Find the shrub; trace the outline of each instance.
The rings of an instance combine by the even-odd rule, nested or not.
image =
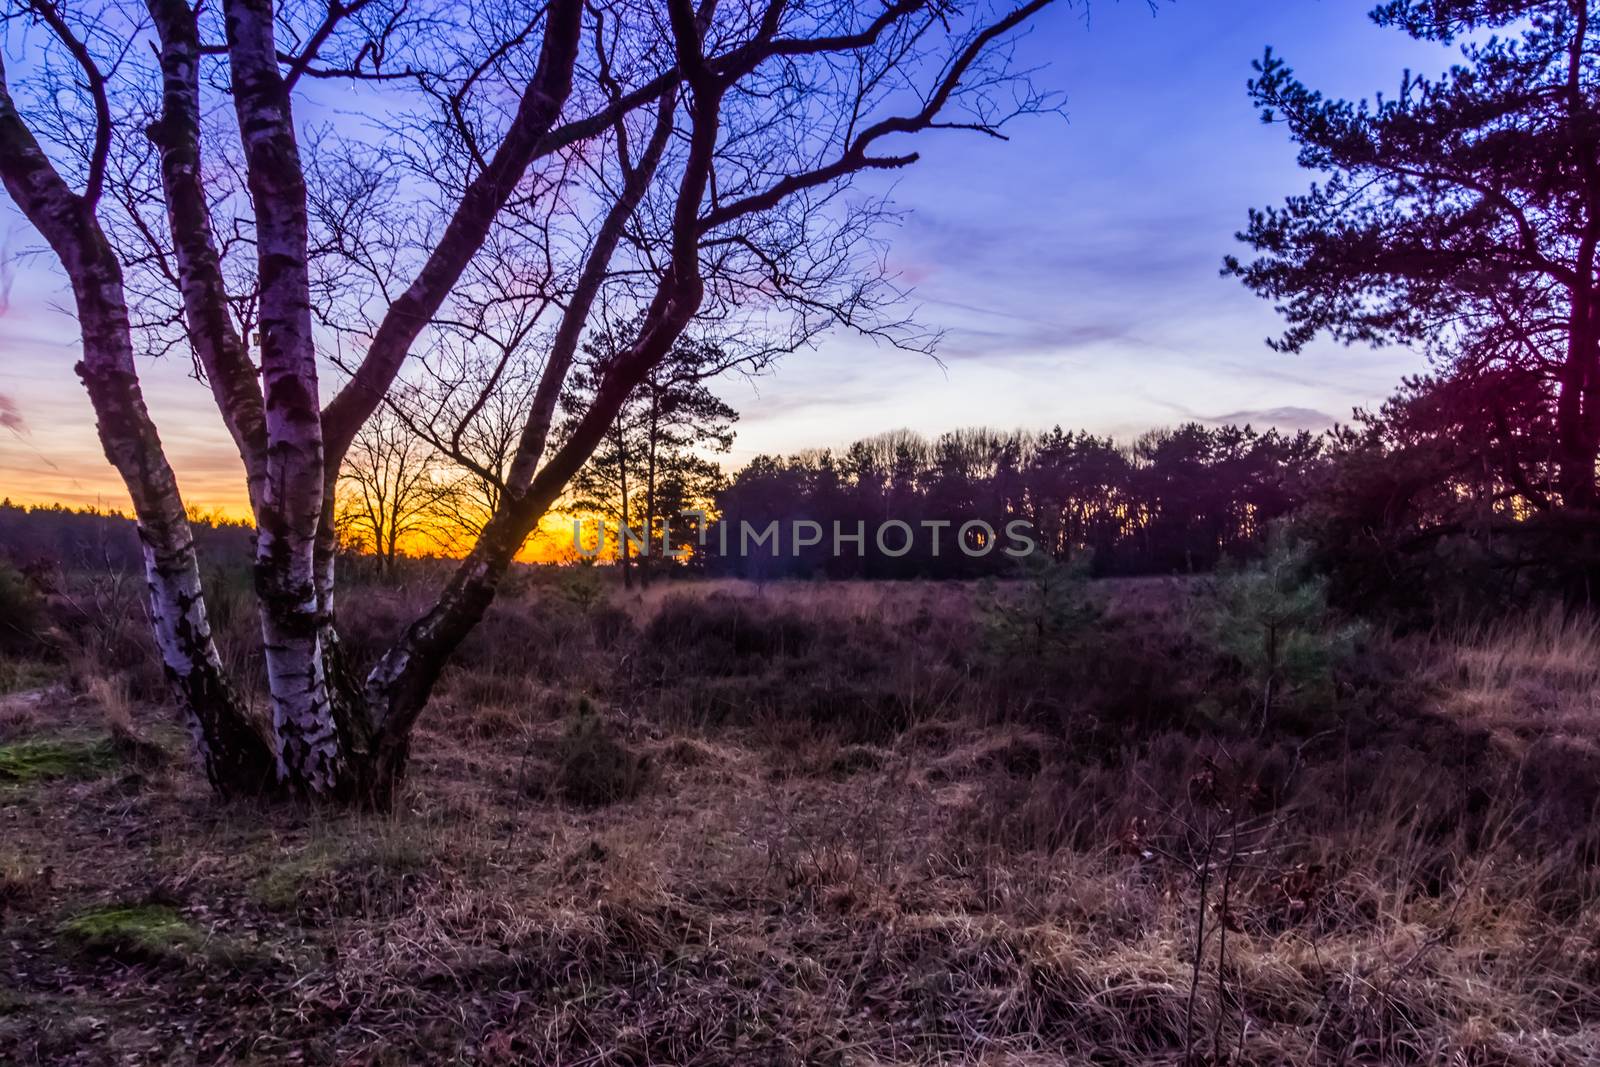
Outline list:
[[[1326,602],[1326,580],[1310,572],[1308,547],[1274,534],[1265,557],[1252,565],[1227,567],[1211,582],[1199,605],[1198,631],[1219,651],[1240,667],[1262,726],[1272,720],[1274,707],[1308,703],[1325,705],[1332,695],[1333,669],[1354,642],[1358,630],[1334,625]]]
[[[667,597],[644,631],[645,645],[660,656],[681,660],[685,669],[713,675],[738,673],[778,656],[794,657],[804,655],[821,639],[820,626],[789,612],[774,610],[751,598],[715,593],[701,598],[679,593]]]
[[[107,676],[119,676],[126,685],[128,697],[137,702],[160,702],[169,698],[171,689],[146,618],[143,581],[131,571],[107,567],[72,573],[63,584],[57,615],[74,667],[72,680],[77,683],[85,671]]]
[[[8,561],[0,559],[0,651],[18,652],[33,651],[39,647],[46,619],[43,599],[22,573]]]
[[[605,599],[606,587],[602,577],[593,566],[564,567],[556,571],[555,579],[549,584],[555,596],[581,609],[588,610],[597,606]]]
[[[1156,612],[1129,610],[1125,604],[1108,609],[1089,587],[1087,561],[1062,563],[1035,556],[1024,561],[1019,582],[985,588],[977,603],[978,621],[987,661],[983,679],[997,714],[1021,714],[1034,723],[1070,740],[1077,749],[1110,755],[1132,740],[1179,726],[1194,703],[1193,690],[1204,682],[1207,671],[1205,656],[1196,656],[1193,640],[1171,624],[1169,607]]]
[[[1004,656],[1020,655],[1038,658],[1075,651],[1085,636],[1101,622],[1103,613],[1087,596],[1088,559],[1083,557],[1062,563],[1039,552],[1019,560],[1019,582],[1001,590],[992,581],[985,584],[982,618],[988,647]]]
[[[647,782],[650,770],[648,757],[634,752],[613,737],[602,719],[584,700],[555,746],[555,783],[557,791],[568,802],[583,806],[599,806],[636,797]]]
[[[462,671],[489,672],[520,679],[535,678],[547,683],[576,673],[589,647],[588,634],[589,625],[584,609],[563,598],[541,595],[520,599],[505,599],[496,604],[463,644],[453,663]]]

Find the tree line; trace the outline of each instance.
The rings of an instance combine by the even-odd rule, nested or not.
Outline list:
[[[710,457],[732,440],[733,412],[695,380],[675,380],[667,392],[683,391],[682,407],[645,388],[629,404],[560,507],[583,522],[585,550],[593,553],[595,521],[607,524],[605,561],[643,580],[700,574],[754,578],[974,578],[1011,571],[1015,557],[1002,551],[963,551],[956,538],[963,524],[979,521],[1000,537],[1012,521],[1022,519],[1039,554],[1101,576],[1191,574],[1259,553],[1273,524],[1286,524],[1312,547],[1338,601],[1436,613],[1452,603],[1479,608],[1548,592],[1591,603],[1600,552],[1582,512],[1533,508],[1519,493],[1489,434],[1493,408],[1452,377],[1411,379],[1387,402],[1322,435],[1192,423],[1150,431],[1127,445],[1084,431],[956,430],[931,439],[902,429],[844,447],[756,457],[730,473]],[[112,510],[22,506],[0,500],[0,556],[42,575],[57,568],[141,570],[144,559],[133,520]],[[247,522],[194,512],[188,516],[198,556],[206,570],[249,568],[256,531]],[[393,540],[376,550],[360,528],[342,538],[348,570],[382,580],[407,555],[439,555],[459,536],[437,512],[429,536],[392,555]],[[378,468],[346,475],[373,498],[372,514],[411,515],[424,504],[395,488],[415,484]],[[422,460],[433,495],[444,493],[452,473],[434,457]],[[791,535],[793,522],[817,523],[819,535],[796,549]],[[890,521],[906,524],[915,535],[888,537],[885,552],[874,532]],[[721,544],[714,531],[701,538],[701,520],[682,512],[698,511],[733,534]],[[743,525],[760,535],[775,521],[781,533],[740,550]],[[617,527],[625,522],[638,538],[625,559],[617,549]],[[417,438],[395,431],[396,456],[413,455]],[[690,548],[680,559],[663,552],[663,535],[673,549]]]
[[[28,507],[6,499],[0,501],[0,557],[21,569],[35,572],[43,583],[50,581],[49,571],[112,570],[138,573],[144,567],[142,548],[133,519],[117,511],[90,507],[73,509],[59,504]],[[255,531],[249,523],[194,511],[188,517],[198,555],[206,567],[247,567],[255,547]]]
[[[736,539],[725,553],[712,537],[698,562],[712,573],[757,577],[806,576],[841,578],[969,577],[1003,572],[1014,566],[1015,555],[970,540],[1000,539],[1013,522],[1024,521],[1035,550],[1057,560],[1078,559],[1101,575],[1192,573],[1211,569],[1227,556],[1252,555],[1262,543],[1267,525],[1302,505],[1324,452],[1318,435],[1191,424],[1148,432],[1126,447],[1092,433],[1057,428],[1041,433],[966,428],[929,439],[904,430],[858,441],[842,451],[812,450],[785,457],[760,455],[734,474],[714,499],[722,524],[758,528],[801,520],[818,523],[827,534],[816,545],[747,548]],[[836,552],[832,531],[859,529],[868,535]],[[916,535],[876,536],[885,523],[906,524]],[[967,544],[960,542],[961,528],[970,524]]]
[[[647,579],[673,571],[756,577],[963,578],[995,573],[1008,566],[1005,553],[962,551],[956,539],[963,524],[978,520],[1000,534],[1014,519],[1027,521],[1030,541],[1051,558],[1089,560],[1095,573],[1109,575],[1188,573],[1209,570],[1227,556],[1249,555],[1259,547],[1267,524],[1301,506],[1325,453],[1319,436],[1193,424],[1148,432],[1127,447],[1087,432],[957,430],[931,440],[904,430],[861,440],[838,452],[818,448],[786,457],[759,456],[730,474],[706,454],[731,444],[734,412],[696,380],[672,377],[671,365],[630,402],[561,505],[573,516],[608,524],[606,559]],[[385,462],[368,466],[358,446],[348,476],[362,508],[345,547],[386,567],[401,558],[395,544],[420,521],[436,525],[413,549],[453,543],[447,515],[426,509],[452,484],[407,434],[373,435],[365,440]],[[25,508],[0,502],[0,546],[17,563],[136,569],[143,563],[132,521],[114,512],[59,507]],[[732,526],[813,521],[828,531],[900,521],[918,529],[936,523],[941,539],[918,538],[910,552],[883,552],[870,532],[855,550],[835,553],[830,536],[792,553],[786,531],[774,556],[770,540],[748,554],[719,553],[714,537],[698,548],[701,522],[689,510]],[[192,514],[197,550],[210,565],[249,565],[255,533],[247,523]],[[619,552],[616,529],[625,523],[641,541]],[[670,559],[662,552],[663,533],[672,547],[690,546],[689,555]],[[367,540],[372,529],[388,532],[382,540]]]

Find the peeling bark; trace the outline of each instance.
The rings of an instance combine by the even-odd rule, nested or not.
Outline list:
[[[315,547],[324,507],[324,461],[308,270],[306,192],[287,90],[278,67],[271,0],[229,0],[225,12],[236,108],[247,166],[247,179],[255,207],[266,439],[266,476],[256,508],[258,534],[255,579],[281,777],[290,788],[319,797],[342,793],[349,769],[340,745],[321,639],[325,621],[318,604]]]

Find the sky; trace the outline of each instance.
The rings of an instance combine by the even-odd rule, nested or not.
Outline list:
[[[1299,356],[1274,353],[1264,343],[1281,328],[1271,306],[1218,272],[1250,207],[1273,204],[1310,183],[1283,128],[1261,125],[1245,94],[1253,60],[1270,44],[1307,82],[1332,96],[1365,97],[1396,87],[1404,68],[1438,72],[1454,58],[1452,50],[1374,27],[1365,17],[1372,0],[1095,0],[1050,12],[1018,49],[1042,85],[1064,91],[1066,117],[1040,116],[1017,122],[1007,143],[947,132],[917,139],[923,161],[893,178],[893,199],[906,218],[889,236],[891,265],[912,291],[908,307],[921,325],[944,334],[934,358],[835,333],[757,378],[727,380],[718,389],[742,414],[731,462],[811,447],[841,447],[861,437],[903,427],[931,435],[961,426],[1085,429],[1127,440],[1146,430],[1192,420],[1320,430],[1381,399],[1425,363],[1414,353],[1316,343]],[[125,508],[127,496],[97,446],[90,406],[72,372],[78,342],[65,283],[26,224],[8,204],[0,215],[0,253],[7,264],[0,318],[0,498]],[[181,355],[145,361],[146,396],[190,506],[242,514],[243,481],[236,455],[209,397]]]

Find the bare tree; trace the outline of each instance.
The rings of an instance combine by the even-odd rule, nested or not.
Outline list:
[[[403,544],[429,540],[442,549],[450,547],[449,540],[440,543],[442,520],[455,512],[453,501],[459,492],[457,480],[441,468],[431,447],[386,406],[380,409],[360,428],[347,454],[339,487],[336,522],[349,539],[373,550],[385,572],[391,572]]]
[[[451,489],[436,500],[432,509],[433,535],[442,548],[457,555],[468,550],[500,505],[505,479],[520,440],[522,427],[539,381],[540,363],[525,352],[503,352],[486,343],[451,336],[418,364],[418,384],[391,394],[389,409],[412,437],[426,444],[439,461],[441,477]]]
[[[181,0],[67,6],[65,0],[10,0],[8,33],[31,57],[17,83],[0,79],[0,179],[50,246],[71,284],[83,341],[78,373],[96,411],[101,444],[127,484],[142,533],[155,634],[212,784],[224,794],[283,791],[388,805],[405,773],[412,730],[447,659],[482,617],[515,553],[600,440],[621,404],[696,318],[783,335],[791,348],[837,325],[912,344],[916,338],[888,314],[898,295],[883,273],[876,237],[890,210],[880,201],[846,195],[857,174],[906,167],[918,157],[887,142],[933,128],[997,135],[1006,119],[1053,106],[1012,68],[1007,41],[1051,0],[824,2],[638,0],[338,0],[326,6],[241,0],[196,8]],[[505,245],[528,270],[515,283],[550,305],[539,374],[491,515],[435,603],[358,679],[340,652],[335,612],[335,480],[352,442],[461,305],[501,284],[477,257]],[[272,716],[270,732],[255,725],[215,653],[180,490],[141,394],[135,352],[188,347],[243,458],[257,531],[255,579]],[[561,444],[547,448],[554,409],[584,332],[601,305],[630,309],[639,324]],[[330,362],[348,376],[325,404],[321,384]],[[336,121],[355,106],[369,121]],[[340,108],[318,107],[336,87]]]

